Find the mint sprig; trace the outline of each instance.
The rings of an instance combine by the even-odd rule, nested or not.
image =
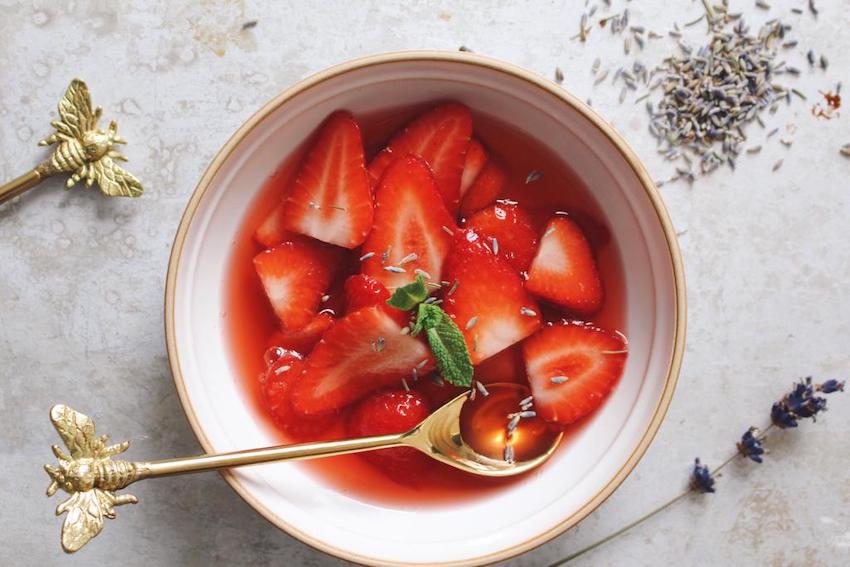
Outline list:
[[[456,386],[467,387],[472,385],[473,368],[470,356],[462,333],[459,328],[443,309],[437,305],[420,302],[415,326],[411,334],[415,336],[424,330],[425,334],[439,370],[444,380]]]
[[[423,275],[417,275],[414,282],[398,288],[386,302],[390,306],[400,310],[407,311],[411,310],[424,301],[429,296],[429,291],[425,283]]]
[[[416,321],[411,334],[415,336],[424,331],[440,372],[445,381],[457,386],[468,387],[472,385],[473,368],[468,350],[462,333],[458,327],[439,305],[424,302],[429,296],[429,290],[422,275],[417,275],[414,282],[398,288],[386,302],[389,306],[405,311],[410,311],[418,306]]]

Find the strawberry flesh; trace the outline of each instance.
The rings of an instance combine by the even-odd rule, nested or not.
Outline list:
[[[524,288],[520,277],[515,269],[505,260],[493,254],[492,250],[478,234],[470,230],[458,230],[453,243],[453,247],[445,262],[444,279],[457,285],[452,293],[447,292],[444,301],[444,309],[463,332],[473,364],[477,364],[534,333],[540,326],[539,306]]]
[[[377,186],[386,169],[396,156],[391,149],[388,147],[381,150],[370,162],[367,168],[368,174],[373,187]]]
[[[593,313],[601,307],[604,297],[603,286],[591,248],[584,234],[575,222],[565,216],[556,216],[550,220],[540,240],[540,244],[529,271],[526,286],[529,291],[541,298],[552,302],[560,306],[585,314]]]
[[[518,343],[509,347],[481,362],[475,369],[475,379],[485,384],[496,383],[513,383],[526,384],[526,373],[522,351],[522,343]]]
[[[359,127],[349,113],[340,111],[331,115],[322,126],[315,144],[311,148],[303,162],[285,203],[283,218],[285,228],[344,248],[355,248],[363,242],[372,225],[373,211],[369,178],[365,169],[363,143]]]
[[[477,139],[473,138],[470,142],[466,153],[464,167],[461,179],[460,190],[460,195],[462,199],[476,179],[488,160],[489,155],[482,145]]]
[[[293,404],[298,411],[306,415],[316,415],[330,412],[356,401],[376,389],[386,386],[399,384],[401,379],[410,377],[413,369],[423,360],[429,360],[421,369],[423,374],[431,371],[434,366],[428,346],[420,339],[402,333],[402,327],[379,305],[356,310],[338,320],[317,345],[307,359],[304,372],[293,391]]]
[[[278,347],[305,355],[309,354],[327,330],[333,325],[334,321],[333,317],[327,312],[320,312],[308,323],[303,328],[293,331],[289,331],[283,330],[277,331],[270,336],[268,343],[268,347]]]
[[[273,309],[285,330],[296,331],[308,324],[316,315],[322,297],[332,280],[340,257],[340,249],[309,239],[299,239],[284,243],[270,250],[263,251],[254,257],[254,266]]]
[[[383,304],[386,300],[390,298],[390,293],[380,282],[369,276],[362,274],[356,274],[349,277],[345,283],[346,311],[351,312],[366,307]]]
[[[410,321],[411,313],[394,308],[385,302],[392,296],[383,284],[371,277],[364,274],[356,274],[349,277],[345,282],[346,312],[350,313],[359,309],[376,305],[382,308],[401,325],[405,326]]]
[[[468,392],[470,388],[457,386],[443,380],[436,374],[432,374],[428,376],[420,376],[416,382],[410,384],[411,387],[422,394],[429,400],[431,407],[437,408],[464,392]]]
[[[534,409],[544,420],[560,425],[568,425],[589,414],[601,405],[621,376],[626,358],[626,344],[623,337],[586,323],[570,322],[561,322],[547,326],[523,343],[523,349],[527,373],[534,398]]]
[[[507,183],[507,175],[503,167],[493,159],[489,159],[464,196],[460,210],[461,216],[467,216],[495,202],[502,194]]]
[[[466,106],[457,102],[447,102],[433,108],[410,123],[390,141],[389,147],[396,155],[417,154],[427,161],[434,173],[438,189],[447,210],[454,215],[458,211],[460,200],[460,190],[466,155],[472,133],[472,120],[470,111]]]
[[[419,392],[393,389],[376,393],[363,400],[354,410],[349,419],[349,434],[353,437],[361,437],[399,433],[408,431],[423,421],[430,414],[427,400]],[[363,453],[364,458],[379,468],[390,477],[406,484],[420,477],[425,467],[429,467],[433,462],[425,455],[412,447],[399,447]]]
[[[316,439],[325,431],[330,428],[338,417],[333,414],[312,418],[300,415],[294,411],[291,405],[290,394],[293,383],[299,380],[304,364],[302,355],[294,351],[278,348],[275,354],[275,358],[261,377],[261,390],[264,402],[278,427],[301,440]]]
[[[364,254],[372,253],[371,257],[363,261],[362,272],[380,282],[388,289],[393,290],[414,280],[417,268],[423,270],[430,276],[432,281],[439,281],[444,259],[451,245],[451,236],[447,231],[452,231],[455,225],[442,203],[428,164],[417,156],[407,155],[399,157],[387,168],[375,193],[375,211],[374,226],[362,248]]]
[[[537,249],[537,232],[534,227],[532,219],[526,210],[511,201],[500,201],[473,214],[466,222],[466,226],[482,236],[499,255],[505,259],[519,272],[526,272],[529,267]]]
[[[271,248],[281,243],[292,239],[298,235],[286,229],[284,225],[284,213],[285,203],[281,202],[271,210],[256,230],[254,236],[255,240],[266,248]]]

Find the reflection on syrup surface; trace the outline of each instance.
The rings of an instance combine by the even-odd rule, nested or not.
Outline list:
[[[460,416],[461,434],[464,441],[478,453],[494,459],[503,459],[507,443],[513,446],[514,461],[523,461],[535,458],[547,452],[558,438],[558,432],[551,430],[543,420],[535,416],[521,418],[512,433],[508,436],[508,426],[512,415],[521,411],[519,404],[531,394],[528,388],[518,384],[500,384],[498,388],[492,388],[488,396],[479,395],[464,404]]]

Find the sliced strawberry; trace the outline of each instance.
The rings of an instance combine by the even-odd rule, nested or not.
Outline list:
[[[410,123],[390,141],[389,148],[398,155],[413,153],[420,156],[427,161],[433,171],[440,194],[448,211],[454,215],[459,208],[461,179],[464,167],[466,153],[472,133],[472,119],[469,109],[464,105],[457,102],[448,102],[435,107]]]
[[[485,384],[496,383],[504,383],[508,382],[526,384],[526,372],[522,353],[521,342],[505,349],[500,352],[481,362],[475,369],[475,379]]]
[[[299,353],[289,350],[281,349],[276,352],[276,359],[272,361],[266,372],[261,378],[261,389],[265,403],[276,424],[282,429],[301,440],[315,439],[332,425],[337,418],[334,414],[314,418],[303,416],[295,412],[291,406],[290,395],[293,382],[299,380],[304,366],[303,358]]]
[[[468,190],[464,196],[460,210],[461,216],[467,216],[495,202],[500,196],[504,190],[507,183],[507,175],[503,168],[494,159],[490,159],[484,166],[472,185]]]
[[[271,248],[285,241],[294,239],[295,233],[288,231],[284,226],[283,215],[285,203],[281,202],[274,208],[269,213],[255,231],[254,237],[257,242],[267,248]]]
[[[400,325],[405,326],[411,320],[411,313],[400,310],[387,305],[386,301],[391,295],[383,284],[371,277],[364,274],[356,274],[348,278],[345,283],[346,309],[347,313],[366,307],[377,305],[381,307]]]
[[[363,144],[359,127],[349,113],[340,111],[331,115],[322,126],[317,140],[308,153],[285,202],[284,227],[289,230],[310,236],[320,240],[347,248],[355,248],[362,243],[372,225],[373,211],[369,179],[365,169]]]
[[[356,274],[348,278],[345,283],[346,311],[351,312],[366,307],[384,304],[391,294],[383,284],[371,277],[363,274]]]
[[[372,160],[369,164],[367,170],[373,186],[377,186],[383,174],[386,169],[396,156],[391,149],[388,147],[381,150]]]
[[[603,287],[591,248],[581,229],[570,218],[558,215],[550,220],[540,240],[540,245],[531,265],[526,284],[527,289],[539,297],[553,302],[561,306],[583,313],[592,313],[600,308],[604,297]]]
[[[432,175],[426,162],[417,156],[407,155],[398,158],[387,168],[375,193],[376,210],[373,228],[362,248],[364,254],[373,254],[362,263],[362,272],[374,278],[391,290],[414,281],[416,269],[424,270],[434,281],[439,281],[445,256],[450,248],[454,223],[442,203]]]
[[[419,392],[394,389],[376,393],[365,399],[355,408],[349,419],[349,434],[353,437],[361,437],[406,432],[422,422],[429,414],[428,402]],[[424,468],[433,465],[431,459],[416,449],[408,447],[395,448],[363,453],[363,457],[380,468],[390,477],[406,483],[420,477]]]
[[[548,421],[563,425],[569,424],[587,415],[600,406],[620,377],[626,360],[626,343],[621,335],[609,332],[586,323],[562,322],[547,326],[523,343],[525,362],[529,380],[534,398],[534,408],[541,417]]]
[[[444,279],[457,284],[452,293],[446,292],[444,308],[464,334],[473,364],[477,364],[535,332],[540,326],[539,308],[533,297],[524,289],[521,278],[508,262],[492,253],[481,237],[471,230],[459,230],[454,240],[453,247],[445,262]]]
[[[499,256],[504,257],[518,272],[525,272],[529,267],[537,249],[537,232],[534,228],[532,219],[526,210],[511,201],[500,201],[475,213],[468,218],[465,226],[473,230],[483,238]]]
[[[489,157],[489,155],[482,145],[477,139],[473,138],[470,142],[466,153],[464,167],[461,179],[460,190],[461,199],[465,195],[484,167]]]
[[[429,360],[421,369],[423,373],[429,372],[434,366],[429,349],[422,340],[402,333],[402,327],[379,305],[355,311],[338,320],[317,345],[307,359],[304,372],[293,391],[293,405],[303,414],[314,415],[330,412],[358,400],[373,390],[389,385],[399,385],[401,378],[410,378],[413,369],[423,360]]]
[[[316,314],[322,297],[332,280],[336,266],[340,258],[340,249],[310,239],[299,239],[291,242],[286,242],[272,249],[259,253],[254,259],[254,266],[272,306],[284,329],[290,331],[299,330],[312,320]]]
[[[320,312],[308,323],[301,329],[293,331],[287,331],[285,330],[277,331],[270,336],[268,343],[268,347],[279,347],[286,350],[295,351],[305,356],[310,353],[326,331],[333,325],[334,321],[333,317],[327,312]]]

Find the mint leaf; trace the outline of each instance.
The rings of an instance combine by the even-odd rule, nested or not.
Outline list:
[[[473,368],[462,332],[450,317],[437,305],[420,303],[416,323],[412,334],[415,335],[424,330],[439,370],[444,380],[454,385],[465,387],[472,385]]]
[[[414,282],[398,288],[386,302],[389,306],[405,311],[411,310],[427,298],[429,294],[423,275],[417,275]]]

